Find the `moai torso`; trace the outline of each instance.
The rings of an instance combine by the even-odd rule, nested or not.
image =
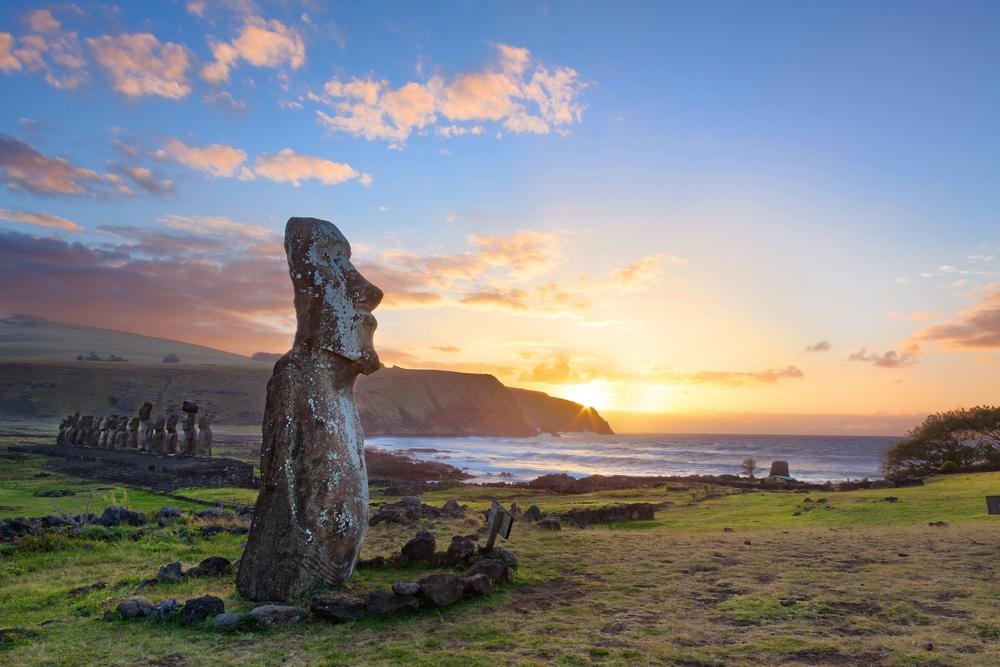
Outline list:
[[[165,429],[164,431],[165,419],[163,418],[159,418],[155,421],[149,441],[149,453],[156,455],[164,454]]]
[[[107,447],[107,440],[110,432],[111,418],[109,417],[103,417],[100,424],[100,429],[98,437],[97,447],[102,449]]]
[[[138,447],[138,435],[139,421],[138,417],[133,417],[129,420],[126,441],[126,450],[135,451]]]
[[[211,418],[207,415],[203,415],[198,421],[198,431],[196,439],[196,448],[197,456],[208,458],[212,457],[212,445],[213,433],[211,427]]]
[[[165,449],[165,453],[170,456],[176,456],[178,453],[178,436],[177,429],[178,415],[172,413],[168,418],[166,424]]]
[[[186,411],[184,417],[182,424],[180,438],[180,455],[188,457],[193,457],[196,453],[196,430],[195,426],[196,414],[196,407],[195,410]]]
[[[145,402],[139,412],[139,425],[137,435],[137,440],[138,450],[142,452],[148,452],[151,437],[153,430],[153,425],[151,418],[152,403]]]
[[[118,421],[117,428],[114,434],[114,449],[120,450],[124,450],[126,447],[128,435],[128,418],[123,416]]]

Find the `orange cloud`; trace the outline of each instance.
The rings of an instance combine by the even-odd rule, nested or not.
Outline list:
[[[348,164],[334,162],[318,157],[298,154],[288,147],[273,155],[264,154],[257,157],[254,163],[254,174],[278,182],[287,182],[298,188],[303,180],[315,180],[328,185],[337,184],[351,180],[357,180],[366,186],[371,184],[371,176],[367,174],[360,174]]]
[[[51,12],[46,9],[41,9],[30,12],[25,19],[31,29],[37,33],[41,33],[58,31],[61,27],[61,23],[55,19]]]
[[[874,352],[870,353],[864,348],[850,354],[847,361],[857,361],[870,363],[875,366],[883,368],[895,368],[914,365],[918,362],[920,351],[919,345],[914,344],[909,344],[902,351],[888,350],[883,353]]]
[[[84,231],[84,228],[68,219],[43,213],[2,209],[0,209],[0,219],[34,225],[36,226],[60,229],[75,232]]]
[[[110,188],[122,194],[131,194],[130,190],[121,184],[120,179],[113,174],[101,175],[90,169],[74,165],[64,158],[45,156],[26,143],[11,136],[0,133],[0,176],[10,189],[25,189],[35,194],[44,195],[66,195],[103,194]]]
[[[804,374],[800,369],[792,364],[783,369],[770,369],[759,371],[746,372],[742,371],[705,371],[687,374],[675,374],[667,375],[665,379],[686,384],[711,384],[742,387],[746,386],[775,384],[782,380],[803,378]]]
[[[1000,283],[991,283],[985,287],[986,294],[980,303],[965,311],[958,317],[943,324],[928,327],[916,333],[915,337],[922,340],[938,341],[948,347],[960,349],[993,349],[1000,348]]]
[[[105,36],[87,39],[88,43],[94,51],[96,59],[112,75],[115,89],[130,98],[153,95],[176,100],[184,98],[191,90],[187,81],[188,55],[183,46],[169,42],[161,44],[155,36],[149,33],[121,34],[117,37]]]
[[[48,10],[37,10],[25,15],[25,22],[33,32],[18,39],[19,46],[11,52],[14,40],[8,34],[6,40],[0,35],[0,69],[7,71],[19,70],[23,68],[32,73],[44,72],[46,82],[57,89],[74,90],[90,78],[85,70],[86,64],[77,33],[62,31],[61,25]]]
[[[0,32],[0,71],[8,73],[22,69],[22,64],[13,53],[14,39],[10,33]]]
[[[157,151],[156,156],[161,159],[168,157],[181,164],[214,177],[238,178],[242,180],[250,180],[255,176],[244,164],[247,158],[246,151],[223,144],[213,144],[206,147],[191,147],[176,139],[170,138],[161,150]]]
[[[276,68],[286,64],[295,70],[305,64],[305,45],[297,31],[276,20],[266,20],[260,17],[252,16],[247,18],[238,35],[232,42],[215,42],[211,46],[214,61],[204,66],[201,71],[202,78],[210,83],[222,83],[228,81],[230,69],[242,59],[257,67]]]

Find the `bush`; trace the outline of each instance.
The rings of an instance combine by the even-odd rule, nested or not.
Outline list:
[[[898,477],[942,471],[955,472],[963,468],[1000,469],[1000,406],[978,406],[973,408],[932,414],[919,426],[909,432],[905,438],[888,449],[884,455],[884,466],[887,477]]]
[[[959,468],[957,464],[953,461],[946,461],[939,469],[939,473],[944,474],[950,474],[958,472]]]
[[[169,353],[164,355],[162,359],[162,363],[179,363],[181,360],[179,356],[173,353]]]

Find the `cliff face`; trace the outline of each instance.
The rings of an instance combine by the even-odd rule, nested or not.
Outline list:
[[[179,407],[184,399],[194,399],[217,416],[217,424],[240,425],[259,425],[262,421],[266,386],[272,370],[269,364],[223,365],[0,361],[0,417],[57,420],[66,414],[78,411],[87,414],[134,413],[145,400],[153,402],[156,415]],[[536,392],[506,388],[494,376],[443,371],[384,368],[372,375],[360,377],[356,386],[359,411],[366,435],[423,436],[449,436],[472,435],[517,437],[532,435],[539,429],[550,431],[588,430],[597,433],[611,433],[611,429],[598,414],[575,403]]]
[[[531,425],[540,430],[550,432],[587,432],[610,435],[614,433],[609,424],[593,409],[571,401],[550,396],[542,392],[516,388],[509,388],[524,417]]]

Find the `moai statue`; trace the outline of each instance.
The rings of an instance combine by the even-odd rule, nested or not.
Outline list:
[[[139,419],[138,417],[132,417],[128,422],[126,441],[125,446],[128,451],[136,451],[138,447],[138,441]]]
[[[76,446],[85,447],[89,446],[89,433],[93,417],[89,415],[84,415],[81,418],[74,437],[74,443]]]
[[[95,416],[92,421],[90,432],[90,447],[97,448],[99,444],[102,424],[106,418]]]
[[[164,431],[165,418],[161,417],[156,419],[149,439],[148,448],[149,453],[156,455],[162,455],[164,451],[165,429]]]
[[[165,453],[169,456],[175,456],[179,454],[178,441],[178,435],[177,431],[178,415],[172,412],[167,419],[166,424]]]
[[[149,442],[152,434],[153,426],[151,419],[151,411],[154,405],[147,400],[140,409],[139,414],[139,426],[137,436],[137,443],[139,452],[149,452]]]
[[[123,416],[118,419],[116,431],[114,431],[113,444],[113,448],[117,450],[123,450],[126,448],[128,433],[128,417]]]
[[[72,416],[66,416],[60,423],[56,440],[56,445],[62,445],[66,444],[67,436],[71,426]]]
[[[213,433],[211,429],[211,425],[212,417],[206,413],[201,416],[198,420],[198,431],[196,439],[196,456],[210,459],[212,455],[212,443]]]
[[[196,402],[190,401],[184,401],[182,407],[185,417],[181,427],[180,444],[180,456],[191,457],[196,455],[197,446],[196,443],[196,417],[199,407]]]
[[[105,417],[101,419],[97,447],[102,449],[107,448],[107,441],[109,433],[110,433],[112,417]]]
[[[371,311],[382,301],[382,291],[365,279],[351,263],[350,243],[332,223],[316,219],[291,218],[285,229],[285,246],[294,293],[297,327],[293,349],[277,362],[267,388],[261,456],[262,483],[247,544],[237,574],[237,588],[243,597],[257,601],[286,600],[303,596],[321,585],[342,585],[353,573],[367,529],[369,500],[363,434],[354,399],[354,385],[357,375],[375,372],[380,364],[372,342],[376,321]]]
[[[80,426],[81,415],[77,411],[70,419],[69,427],[64,436],[63,444],[73,446],[75,442]]]

